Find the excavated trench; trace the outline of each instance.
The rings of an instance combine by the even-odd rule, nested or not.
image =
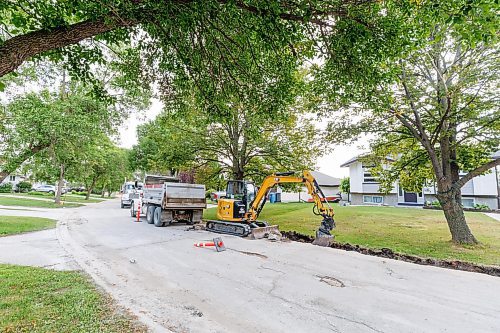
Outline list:
[[[342,243],[334,241],[330,247],[347,251],[354,251],[365,255],[369,255],[403,261],[421,265],[428,265],[445,268],[480,273],[500,277],[500,267],[494,266],[481,265],[457,260],[444,260],[418,257],[418,256],[404,254],[395,252],[388,248],[383,248],[379,250],[362,247],[358,245],[352,245],[348,243]],[[293,241],[308,243],[313,243],[314,237],[302,234],[292,231],[282,231],[282,236]]]

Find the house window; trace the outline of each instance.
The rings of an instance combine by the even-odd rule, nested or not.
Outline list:
[[[461,200],[463,208],[464,207],[469,208],[473,208],[474,206],[474,199],[472,198],[462,198]]]
[[[399,190],[398,190],[400,198],[401,197],[403,196],[403,191],[401,187],[402,186],[398,186]]]
[[[364,165],[362,166],[363,170],[363,182],[366,183],[378,183],[378,179],[371,174],[371,168],[374,166],[372,165]]]
[[[383,202],[383,198],[382,196],[364,195],[363,198],[363,202],[369,204],[382,204]]]
[[[16,176],[14,175],[10,175],[9,177],[9,181],[13,182],[14,180],[15,182]]]
[[[423,195],[422,191],[418,193],[418,197],[420,197],[420,199]]]

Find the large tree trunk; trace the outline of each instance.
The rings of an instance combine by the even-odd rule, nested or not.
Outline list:
[[[442,206],[447,223],[452,236],[452,242],[460,244],[477,244],[478,242],[472,233],[466,222],[463,207],[461,203],[461,191],[450,191],[446,193],[437,195],[437,197]]]
[[[89,20],[66,26],[57,27],[51,30],[40,30],[13,37],[4,42],[0,47],[0,77],[15,70],[25,61],[36,55],[41,53],[77,43],[87,38],[110,31],[119,27],[126,27],[136,25],[136,21],[125,19],[119,19],[110,14],[109,16],[94,20]]]
[[[64,164],[61,164],[60,168],[60,172],[57,189],[56,192],[55,203],[57,204],[61,204],[61,200],[62,190],[64,182],[65,167]]]
[[[244,171],[238,168],[239,169],[234,169],[233,172],[233,179],[236,180],[244,180]]]

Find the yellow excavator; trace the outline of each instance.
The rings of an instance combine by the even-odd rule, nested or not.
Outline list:
[[[208,220],[206,223],[206,229],[213,232],[229,234],[244,237],[251,235],[254,238],[262,238],[270,235],[279,233],[278,226],[271,226],[266,222],[257,220],[266,202],[269,191],[276,185],[286,183],[303,183],[314,200],[313,213],[322,217],[323,219],[319,228],[316,232],[316,239],[322,239],[326,245],[333,238],[330,232],[335,226],[333,209],[329,204],[323,192],[310,171],[303,171],[301,176],[295,175],[295,172],[287,172],[275,173],[265,178],[260,188],[256,188],[252,182],[241,180],[231,180],[227,182],[226,195],[218,200],[217,215],[217,220]]]

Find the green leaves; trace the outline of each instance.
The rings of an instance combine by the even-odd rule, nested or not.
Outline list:
[[[119,116],[114,108],[92,98],[83,87],[70,84],[70,92],[61,97],[45,90],[38,93],[30,93],[24,96],[16,98],[5,107],[5,118],[9,125],[4,130],[4,145],[0,147],[1,160],[3,160],[2,171],[12,172],[33,156],[43,154],[43,163],[46,167],[43,178],[48,178],[52,171],[46,171],[51,168],[56,168],[62,163],[69,163],[74,162],[81,147],[94,140],[98,136],[111,133]]]

